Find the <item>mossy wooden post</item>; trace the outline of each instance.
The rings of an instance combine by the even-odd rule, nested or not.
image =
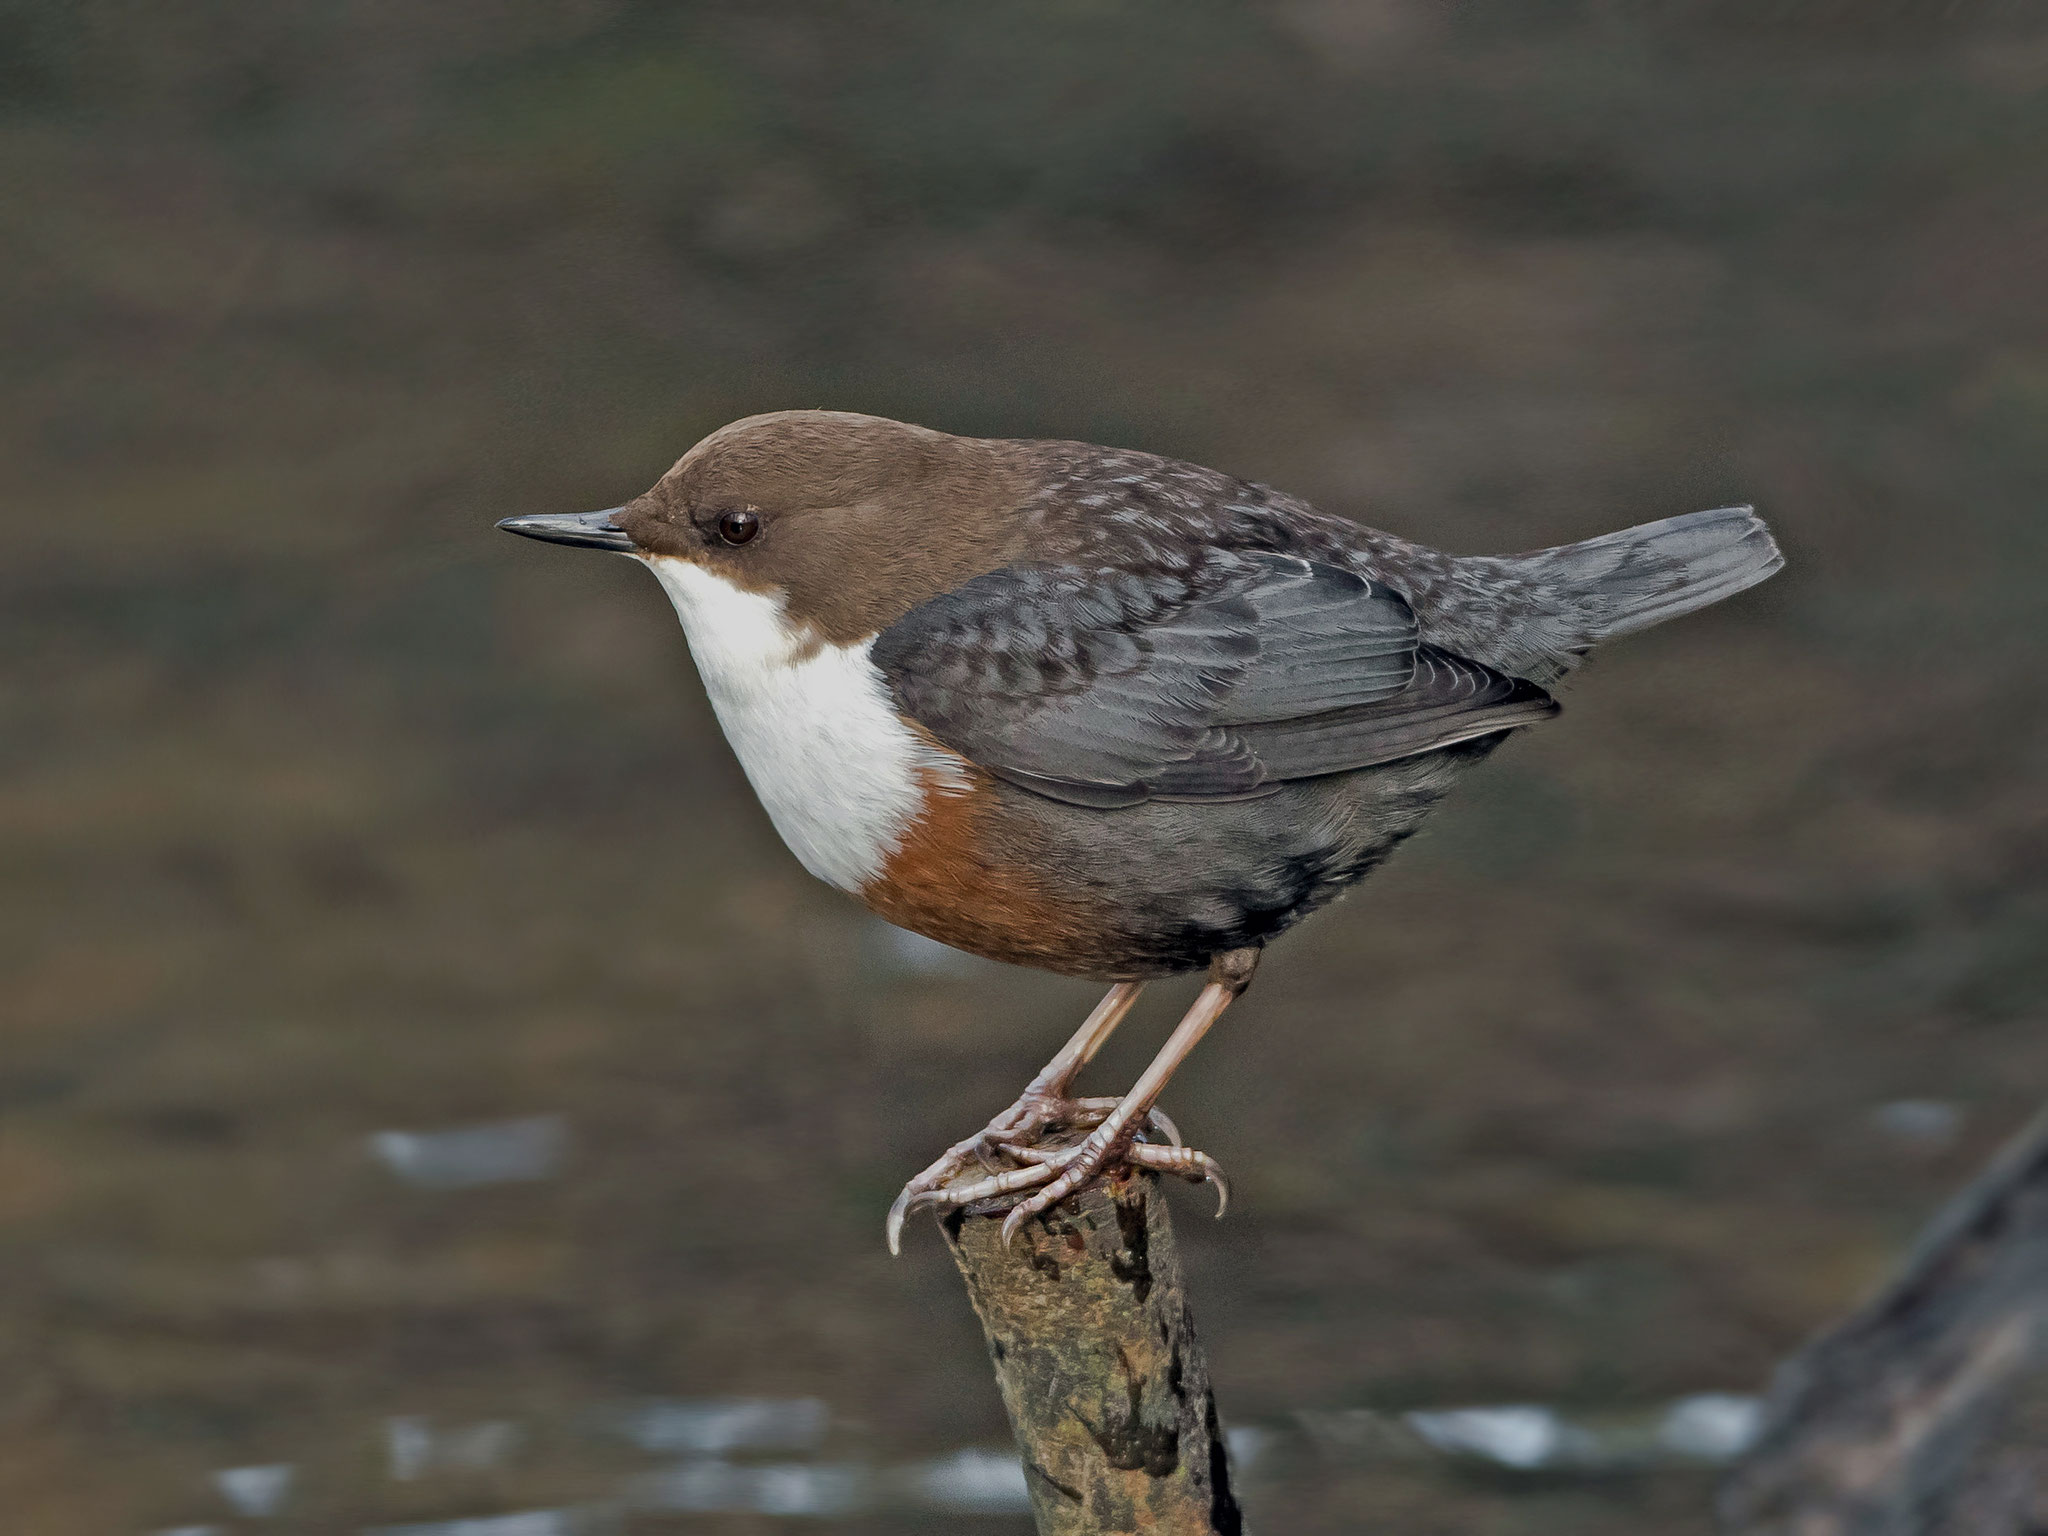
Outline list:
[[[1169,1536],[1239,1536],[1245,1526],[1233,1493],[1218,1414],[1187,1302],[1168,1212],[1153,1175],[1142,1173],[1091,1185],[1065,1204],[1024,1225],[1009,1250],[1001,1246],[1002,1203],[947,1215],[941,1222],[986,1335],[1003,1400],[1020,1448],[1040,1536],[1099,1536],[1103,1533],[1143,1532]]]

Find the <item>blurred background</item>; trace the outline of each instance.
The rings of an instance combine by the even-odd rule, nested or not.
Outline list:
[[[1093,1000],[1091,989],[911,942],[807,878],[776,841],[714,728],[668,605],[640,570],[496,535],[495,518],[618,504],[724,420],[771,408],[832,405],[979,435],[1078,437],[1194,458],[1457,551],[1521,550],[1729,501],[1756,501],[1784,538],[1789,571],[1730,605],[1614,646],[1577,679],[1563,720],[1501,751],[1381,877],[1289,939],[1167,1100],[1239,1186],[1228,1221],[1176,1193],[1195,1300],[1256,1527],[1271,1532],[1704,1533],[1709,1481],[1776,1360],[1880,1277],[1917,1225],[2048,1092],[2047,701],[2048,19],[2017,2],[1094,0],[977,4],[7,0],[0,6],[6,665],[0,787],[0,1509],[23,1536],[157,1532],[1022,1531],[1003,1419],[965,1296],[928,1225],[890,1262],[881,1218],[899,1182],[1008,1099]],[[1099,1093],[1128,1082],[1192,987],[1160,987],[1090,1078]]]

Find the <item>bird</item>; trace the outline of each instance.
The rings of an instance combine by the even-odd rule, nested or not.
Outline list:
[[[513,515],[496,526],[531,539],[628,555],[648,567],[674,606],[716,718],[776,831],[805,868],[892,923],[972,954],[1106,984],[1103,1000],[1011,1105],[904,1185],[884,1223],[892,1253],[912,1211],[1006,1208],[1003,1241],[1095,1179],[1141,1167],[1215,1185],[1220,1216],[1230,1192],[1217,1160],[1188,1145],[1157,1102],[1175,1070],[1251,981],[1266,946],[1379,867],[1462,775],[1513,734],[1557,715],[1556,685],[1595,644],[1719,603],[1779,571],[1784,560],[1766,524],[1747,505],[1695,512],[1525,554],[1458,556],[1328,513],[1275,488],[1153,453],[1069,441],[965,437],[860,413],[794,409],[745,417],[705,436],[639,497],[594,513]],[[1073,1084],[1152,979],[1206,972],[1194,1003],[1127,1094],[1077,1097]]]

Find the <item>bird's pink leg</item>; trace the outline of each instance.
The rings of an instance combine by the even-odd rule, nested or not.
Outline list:
[[[1128,1095],[1116,1100],[1056,1100],[1065,1107],[1054,1122],[1032,1116],[1033,1090],[1059,1093],[1107,1035],[1107,1027],[1085,1047],[1099,1016],[1114,1003],[1114,992],[1016,1105],[978,1138],[959,1144],[900,1195],[889,1216],[892,1253],[896,1249],[904,1217],[913,1209],[932,1205],[956,1209],[976,1202],[1033,1191],[1009,1212],[1003,1233],[1006,1242],[1026,1219],[1047,1209],[1117,1162],[1154,1169],[1217,1185],[1220,1216],[1228,1202],[1228,1187],[1219,1164],[1202,1152],[1187,1148],[1155,1103],[1173,1073],[1224,1010],[1248,986],[1260,955],[1256,948],[1226,952],[1211,963],[1211,980]],[[1013,1124],[1038,1129],[1049,1123],[1094,1127],[1079,1144],[1049,1147],[1026,1145],[1008,1135]],[[976,1153],[992,1147],[1022,1166],[992,1171],[985,1177],[964,1183],[950,1182]],[[1146,1128],[1159,1128],[1171,1144],[1162,1146],[1136,1140]],[[1051,1076],[1071,1050],[1077,1054],[1056,1085]]]
[[[1131,982],[1113,985],[1073,1036],[1038,1073],[1015,1102],[977,1134],[956,1144],[906,1185],[891,1207],[886,1226],[890,1252],[898,1254],[903,1223],[910,1210],[925,1202],[977,1158],[986,1161],[993,1151],[1029,1141],[1051,1124],[1101,1125],[1114,1111],[1115,1100],[1071,1100],[1066,1094],[1078,1072],[1093,1059],[1133,1006],[1144,984]],[[1164,1127],[1177,1144],[1179,1138],[1167,1121]],[[1012,1183],[1004,1192],[1022,1186]]]
[[[1027,1113],[1031,1107],[1062,1102],[1081,1068],[1091,1062],[1135,1003],[1145,984],[1139,981],[1114,984],[1076,1032],[1025,1089],[1009,1114]]]
[[[1260,954],[1256,949],[1230,951],[1212,962],[1211,978],[1171,1036],[1121,1103],[1076,1147],[1050,1155],[1037,1166],[1058,1172],[1008,1213],[1002,1235],[1007,1243],[1026,1220],[1056,1205],[1117,1160],[1162,1167],[1186,1177],[1215,1181],[1219,1188],[1219,1216],[1229,1196],[1219,1168],[1206,1155],[1181,1147],[1145,1149],[1133,1158],[1133,1140],[1172,1075],[1223,1012],[1249,984]],[[947,1190],[949,1204],[988,1197],[972,1187]],[[1013,1184],[989,1194],[1004,1193],[1019,1186]]]

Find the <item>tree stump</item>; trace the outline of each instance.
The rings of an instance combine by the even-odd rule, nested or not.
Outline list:
[[[1040,1536],[1095,1536],[1139,1531],[1167,1536],[1239,1536],[1246,1528],[1233,1492],[1224,1441],[1206,1364],[1188,1307],[1168,1212],[1153,1174],[1138,1173],[1090,1185],[1071,1200],[1024,1226],[1008,1251],[999,1243],[1002,1217],[1011,1202],[991,1202],[947,1215],[941,1223],[983,1329],[1023,1462]]]

